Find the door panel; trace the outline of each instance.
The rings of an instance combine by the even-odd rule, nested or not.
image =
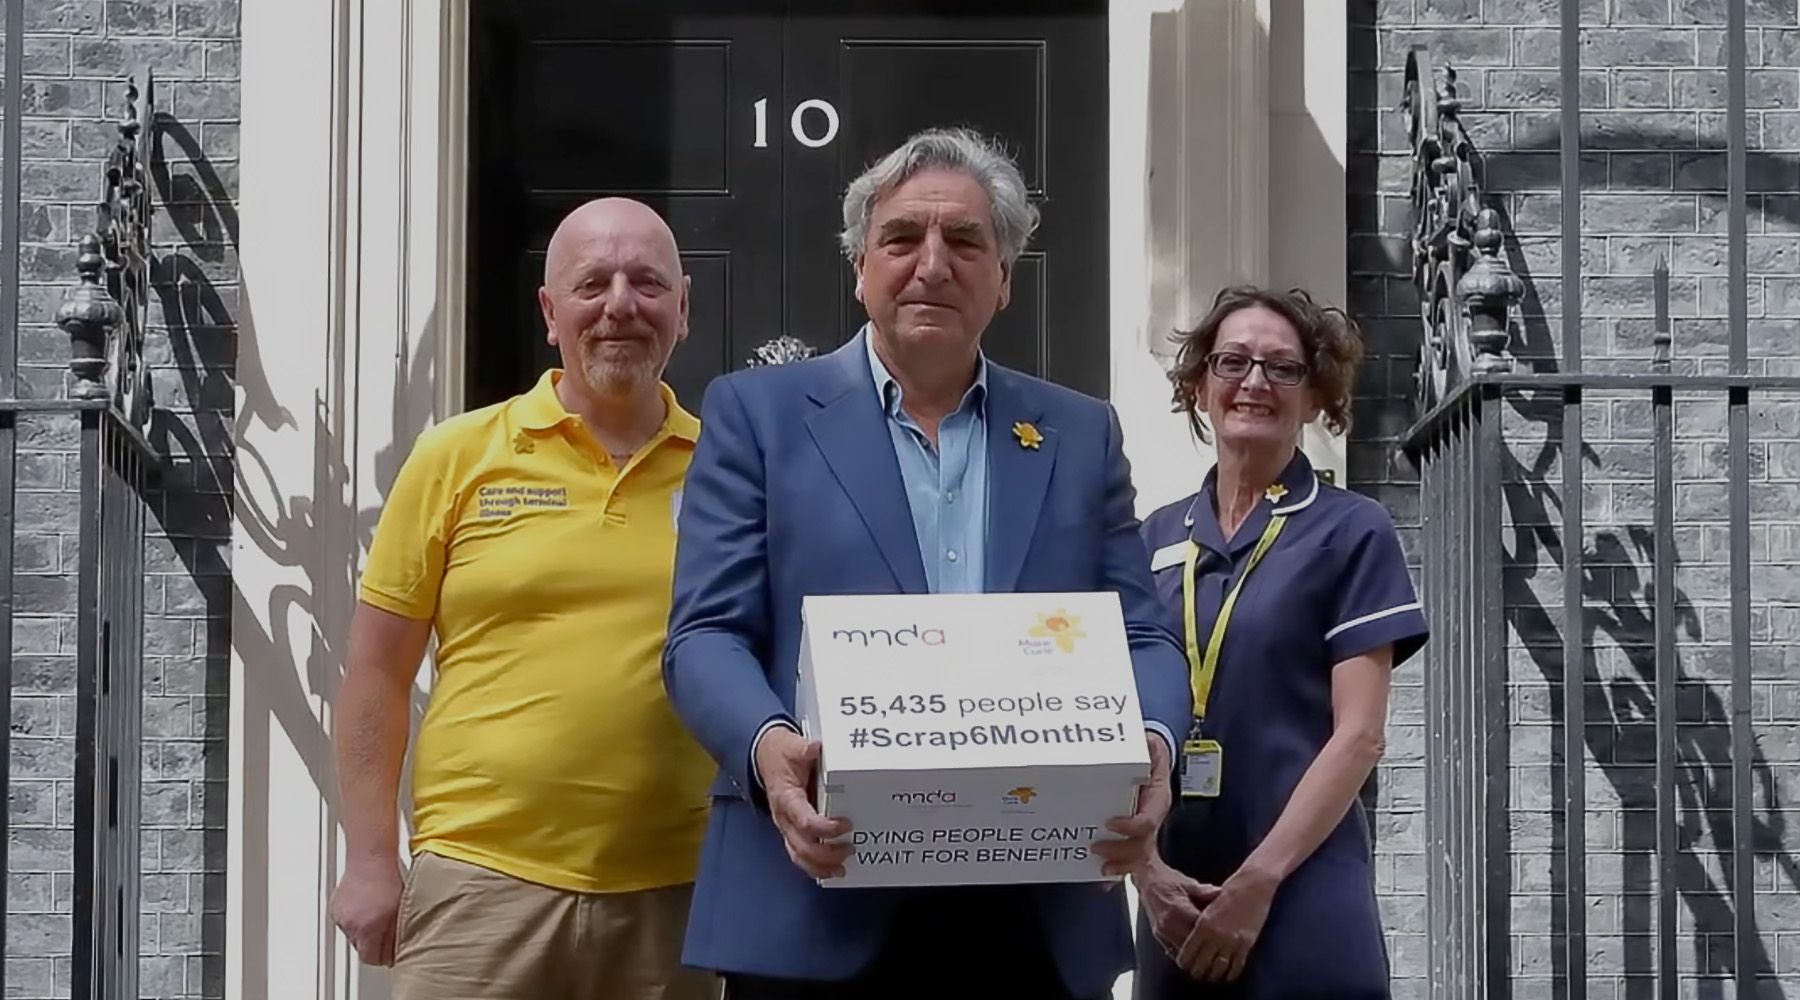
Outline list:
[[[737,365],[779,326],[783,291],[772,276],[779,273],[781,217],[778,197],[783,148],[755,148],[751,117],[743,113],[757,97],[780,87],[780,17],[758,16],[750,4],[573,3],[568,0],[511,0],[474,5],[471,57],[470,311],[466,399],[472,408],[519,392],[559,359],[547,340],[536,300],[548,240],[565,214],[591,198],[624,195],[643,201],[664,217],[675,235],[691,285],[689,339],[677,349],[666,377],[681,399],[695,407],[709,379]]]
[[[582,4],[569,0],[477,4],[472,40],[469,404],[479,405],[519,391],[555,360],[535,305],[544,248],[561,216],[590,197],[623,194],[643,200],[669,219],[693,283],[689,341],[678,348],[667,377],[683,400],[695,406],[709,378],[744,364],[757,345],[786,333],[825,351],[846,340],[863,322],[850,263],[839,247],[844,189],[860,171],[920,127],[965,124],[998,137],[1018,161],[1045,219],[1013,276],[1012,301],[988,329],[984,345],[994,360],[1103,396],[1107,390],[1106,31],[1104,3],[1037,3],[1023,16],[1012,3],[704,2]]]
[[[537,192],[601,190],[618,193],[729,195],[733,45],[728,41],[671,40],[603,41],[552,40],[531,42],[523,67],[523,92],[540,96],[518,108],[522,132],[533,140],[517,150],[523,182]],[[599,100],[604,95],[628,94],[648,80],[680,80],[680,87],[662,88],[667,100]]]
[[[984,123],[1002,128],[1011,155],[1015,158],[1032,196],[1042,196],[1043,137],[1045,45],[1038,41],[987,42],[946,39],[924,42],[902,40],[844,39],[841,52],[844,104],[856,110],[846,129],[847,146],[840,165],[846,169],[871,162],[895,147],[897,139],[932,126]]]
[[[993,360],[1105,397],[1108,386],[1106,23],[1103,3],[1031,4],[1029,17],[1015,14],[1020,4],[972,2],[923,4],[842,3],[811,4],[789,16],[784,81],[791,101],[815,94],[836,95],[846,140],[834,150],[791,149],[784,176],[791,223],[784,248],[793,289],[797,275],[822,273],[843,224],[840,202],[801,208],[809,192],[832,190],[839,198],[856,175],[915,131],[932,125],[969,126],[994,137],[1015,157],[1044,218],[1014,276],[1012,304],[993,319],[983,341]],[[789,326],[810,331],[830,323],[837,333],[820,346],[838,344],[864,322],[850,270],[839,257],[836,295],[790,293]],[[1052,286],[1041,281],[1054,265],[1061,283]]]

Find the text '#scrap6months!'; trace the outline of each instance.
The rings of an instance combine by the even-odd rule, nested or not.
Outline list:
[[[957,750],[967,746],[1065,744],[1093,744],[1123,742],[1128,737],[1123,723],[1098,726],[1070,723],[1061,726],[1035,727],[1001,724],[978,725],[964,729],[918,730],[893,730],[886,727],[856,728],[849,733],[849,744],[854,750],[868,747],[877,749],[927,747]]]

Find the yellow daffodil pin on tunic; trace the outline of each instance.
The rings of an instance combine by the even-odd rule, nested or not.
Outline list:
[[[1039,448],[1043,440],[1043,436],[1033,423],[1023,421],[1013,424],[1013,432],[1023,448],[1035,450]]]
[[[1287,488],[1282,484],[1277,482],[1270,485],[1265,491],[1265,495],[1269,502],[1274,503],[1278,503],[1288,492]]]

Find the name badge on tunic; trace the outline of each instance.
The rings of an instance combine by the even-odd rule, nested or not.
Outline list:
[[[1190,739],[1184,743],[1184,768],[1181,793],[1184,798],[1215,798],[1220,793],[1222,747],[1218,741],[1207,739]]]
[[[1185,540],[1161,547],[1153,552],[1151,558],[1151,569],[1153,573],[1159,572],[1164,569],[1182,565],[1186,554],[1189,543]]]

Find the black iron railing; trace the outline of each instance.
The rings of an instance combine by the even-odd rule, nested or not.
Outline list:
[[[150,293],[151,162],[157,120],[153,79],[145,73],[126,84],[119,138],[102,172],[96,231],[81,238],[76,277],[54,319],[72,343],[66,393],[60,398],[0,398],[0,455],[14,456],[22,425],[43,433],[51,424],[71,424],[78,463],[75,587],[76,657],[73,848],[72,995],[80,1000],[134,1000],[138,996],[142,652],[144,629],[144,537],[149,510],[145,495],[159,462],[147,435],[153,403],[144,356]],[[12,527],[17,498],[10,459],[0,497],[5,524]],[[4,613],[11,619],[15,582],[10,573],[0,583]],[[13,663],[10,643],[0,649],[5,668],[0,687],[12,690]],[[9,733],[0,729],[0,746],[11,761]],[[0,887],[0,920],[5,920],[4,889]]]
[[[1672,364],[1666,265],[1655,269],[1653,357],[1636,371],[1584,371],[1581,335],[1580,3],[1563,2],[1561,100],[1562,297],[1560,357],[1525,366],[1514,358],[1520,301],[1529,288],[1507,265],[1501,219],[1481,186],[1481,159],[1462,126],[1455,75],[1420,47],[1408,57],[1405,97],[1413,147],[1414,275],[1421,304],[1422,333],[1415,384],[1418,410],[1406,447],[1421,475],[1423,595],[1434,631],[1433,665],[1426,675],[1429,994],[1436,999],[1506,996],[1520,972],[1514,949],[1522,932],[1552,939],[1553,996],[1587,998],[1594,955],[1616,945],[1625,965],[1608,976],[1652,981],[1657,998],[1677,997],[1682,975],[1733,979],[1737,997],[1758,995],[1757,977],[1772,974],[1771,945],[1757,931],[1752,840],[1760,834],[1752,777],[1759,767],[1751,714],[1750,402],[1800,392],[1800,378],[1754,375],[1748,365],[1745,176],[1745,2],[1727,4],[1728,370],[1714,374]],[[1729,569],[1729,703],[1679,715],[1678,682],[1691,681],[1677,655],[1677,626],[1687,614],[1676,584],[1676,403],[1724,415],[1728,467],[1721,474]],[[1650,412],[1648,470],[1631,470],[1651,495],[1649,523],[1624,526],[1636,550],[1599,531],[1591,549],[1584,500],[1584,408],[1618,402]],[[1509,680],[1521,660],[1542,670],[1553,718],[1549,849],[1513,850],[1524,808],[1515,800],[1514,721],[1522,713]],[[1593,892],[1588,861],[1589,770],[1603,775],[1647,820],[1623,865],[1625,885]],[[1607,718],[1589,716],[1610,697],[1589,667],[1593,636],[1609,630],[1645,699]],[[1513,880],[1527,854],[1547,868],[1556,899],[1548,927],[1518,927]],[[1641,725],[1653,733],[1654,803],[1635,794],[1607,744]],[[1611,925],[1590,934],[1589,909],[1604,894],[1641,909],[1646,935],[1630,935]],[[1561,568],[1560,607],[1529,591],[1533,575]],[[1515,434],[1533,427],[1540,463],[1522,464]],[[1710,839],[1715,858],[1696,862],[1694,842]],[[1730,938],[1729,957],[1706,945],[1707,937]],[[1638,583],[1637,559],[1651,562],[1649,585]],[[1677,935],[1685,903],[1694,925]],[[1683,947],[1698,953],[1691,966],[1680,961]],[[1696,892],[1712,893],[1707,906],[1693,905]],[[1516,658],[1508,643],[1532,646]],[[1544,640],[1560,631],[1560,649]]]

